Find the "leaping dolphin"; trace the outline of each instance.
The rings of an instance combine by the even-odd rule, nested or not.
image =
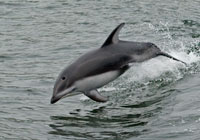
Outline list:
[[[82,93],[91,99],[98,102],[105,102],[109,99],[101,95],[100,95],[97,89],[105,85],[114,80],[121,75],[130,68],[130,63],[142,62],[158,56],[164,56],[183,63],[185,64],[185,62],[181,61],[166,53],[161,51],[155,44],[146,42],[137,42],[123,41],[118,39],[119,32],[126,23],[122,23],[116,27],[111,33],[104,43],[100,48],[93,50],[83,55],[70,65],[63,70],[58,77],[55,83],[53,91],[53,95],[51,99],[52,104],[65,97],[75,95]]]

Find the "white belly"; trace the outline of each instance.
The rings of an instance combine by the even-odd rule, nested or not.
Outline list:
[[[77,89],[81,91],[88,91],[99,88],[107,84],[117,78],[120,74],[120,72],[118,71],[109,71],[111,72],[107,72],[102,74],[97,75],[84,78],[75,82],[75,84],[74,84]]]

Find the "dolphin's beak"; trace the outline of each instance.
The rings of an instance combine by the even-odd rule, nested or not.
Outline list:
[[[52,103],[50,104],[53,104],[60,100],[60,99],[70,96],[72,96],[71,92],[72,94],[73,90],[74,92],[76,88],[74,86],[69,88],[68,88],[61,92],[56,93],[56,91],[54,91],[53,95],[50,102]]]
[[[51,104],[53,104],[57,102],[57,101],[61,99],[61,96],[60,98],[56,96],[52,96],[51,100]]]

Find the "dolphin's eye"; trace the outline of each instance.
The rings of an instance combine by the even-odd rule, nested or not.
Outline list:
[[[67,78],[63,77],[62,76],[62,80],[65,80]]]

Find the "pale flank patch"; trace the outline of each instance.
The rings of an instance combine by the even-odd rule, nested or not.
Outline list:
[[[118,71],[112,71],[108,72],[101,74],[88,77],[85,78],[81,80],[79,80],[76,82],[75,83],[75,87],[80,90],[85,91],[89,91],[95,89],[97,89],[107,84],[117,78],[120,74],[120,72]]]

